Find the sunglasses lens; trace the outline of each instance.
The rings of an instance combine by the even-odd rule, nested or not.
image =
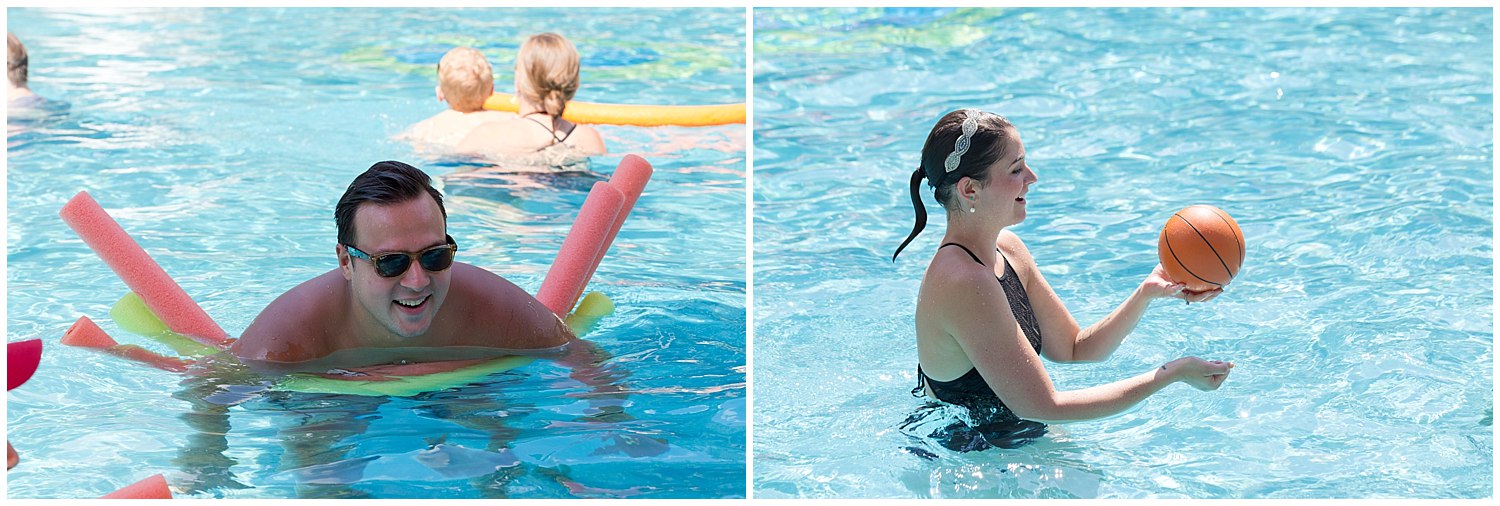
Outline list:
[[[448,269],[452,264],[454,257],[454,250],[449,247],[438,247],[424,252],[420,255],[419,262],[424,269],[431,271],[440,271]]]
[[[410,265],[410,257],[404,254],[387,254],[376,258],[374,263],[378,274],[383,277],[396,277],[406,272]]]

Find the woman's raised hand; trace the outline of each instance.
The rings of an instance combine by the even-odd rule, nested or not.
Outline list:
[[[1145,294],[1153,299],[1170,297],[1184,300],[1188,303],[1197,302],[1206,302],[1216,297],[1223,292],[1222,288],[1204,291],[1196,291],[1188,290],[1185,284],[1179,283],[1169,278],[1161,264],[1157,263],[1152,272],[1142,284],[1142,290]]]

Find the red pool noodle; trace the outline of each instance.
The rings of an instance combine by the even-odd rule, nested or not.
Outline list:
[[[653,172],[652,166],[640,156],[629,154],[624,157],[611,177],[610,184],[624,195],[624,203],[619,213],[584,278],[584,285],[580,285],[572,296],[575,301],[581,296],[587,282],[597,269],[616,236],[632,210],[637,199],[641,195]]]
[[[30,379],[38,367],[41,356],[43,346],[40,338],[31,340],[8,343],[6,352],[8,384],[7,390],[15,389]]]
[[[82,316],[65,333],[61,341],[64,345],[97,349],[122,358],[172,372],[185,372],[192,362],[155,353],[135,345],[120,345],[88,317]]]
[[[87,192],[80,192],[65,205],[60,212],[61,217],[110,268],[143,300],[147,307],[173,331],[209,346],[222,349],[229,345],[228,335],[192,299],[108,214]]]
[[[537,299],[556,315],[563,317],[571,310],[579,294],[588,281],[589,268],[593,265],[606,238],[621,210],[625,197],[608,183],[600,181],[594,184],[536,295]]]
[[[173,499],[172,495],[163,475],[157,474],[101,497],[105,499]]]

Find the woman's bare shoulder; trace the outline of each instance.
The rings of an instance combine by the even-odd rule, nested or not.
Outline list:
[[[607,153],[607,146],[602,136],[598,130],[591,126],[587,125],[578,125],[571,135],[570,144],[590,155],[601,155]]]

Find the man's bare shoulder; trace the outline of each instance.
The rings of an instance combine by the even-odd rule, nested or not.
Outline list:
[[[478,313],[480,317],[492,315],[498,310],[508,310],[535,302],[539,304],[534,297],[523,289],[506,279],[490,271],[467,263],[455,262],[453,266],[452,282],[447,300],[466,313]]]
[[[258,315],[231,349],[236,356],[246,359],[285,362],[298,362],[323,356],[332,350],[334,329],[343,322],[348,298],[348,284],[336,268],[300,284],[277,298]]]
[[[532,295],[513,283],[490,271],[466,263],[455,263],[451,287],[445,305],[452,304],[461,325],[457,332],[459,341],[465,344],[518,349],[548,348],[564,344],[572,338],[572,334],[563,323]]]

